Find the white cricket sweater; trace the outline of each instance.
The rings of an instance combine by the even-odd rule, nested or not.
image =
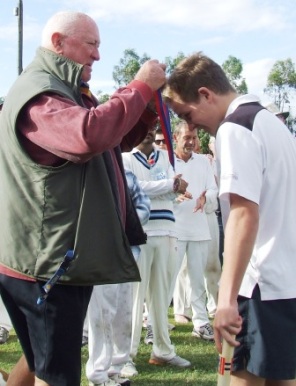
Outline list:
[[[161,236],[168,235],[176,238],[175,227],[175,217],[173,211],[173,201],[177,195],[173,192],[174,174],[173,169],[169,161],[168,154],[165,150],[154,149],[153,153],[147,158],[145,154],[135,148],[130,152],[126,153],[122,153],[124,167],[132,171],[137,177],[141,187],[151,200],[151,208],[149,221],[143,227],[148,236]]]

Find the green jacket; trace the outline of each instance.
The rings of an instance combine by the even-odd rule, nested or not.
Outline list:
[[[80,164],[68,162],[58,167],[43,166],[33,162],[23,149],[18,135],[17,120],[20,111],[27,101],[40,93],[50,91],[65,96],[82,106],[79,88],[82,66],[40,47],[34,60],[17,80],[7,96],[4,108],[0,116],[0,179],[1,183],[0,196],[0,264],[30,277],[45,280],[52,276],[61,262],[67,250],[74,249],[76,258],[67,273],[61,278],[62,282],[75,285],[87,285],[140,281],[139,272],[131,251],[129,242],[120,220],[116,196],[117,192],[114,173],[108,152],[96,156],[86,163]],[[133,244],[144,242],[144,235],[127,192],[127,218],[133,225],[127,224],[128,234],[141,236],[133,240]],[[119,147],[115,152],[119,163],[123,171]]]

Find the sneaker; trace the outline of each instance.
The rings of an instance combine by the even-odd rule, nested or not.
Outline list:
[[[120,375],[121,377],[128,378],[138,375],[138,371],[137,370],[134,362],[132,361],[128,361],[123,367],[121,370]]]
[[[89,384],[89,386],[120,386],[120,384],[119,384],[113,380],[111,379],[108,380],[102,383],[94,383],[90,381]]]
[[[175,314],[175,318],[174,316],[176,323],[183,324],[189,324],[187,323],[191,322],[191,318],[184,315],[181,315]]]
[[[122,386],[130,386],[131,384],[130,380],[127,378],[120,377],[118,374],[114,374],[116,375],[110,376],[110,379],[114,381],[118,384]]]
[[[147,331],[146,335],[144,339],[144,343],[148,345],[151,344],[153,344],[153,333],[152,326],[147,326]]]
[[[2,327],[0,327],[0,344],[2,344],[6,343],[9,337],[9,332],[6,328]]]
[[[184,368],[190,367],[191,366],[191,362],[177,355],[172,358],[169,360],[163,358],[159,358],[152,354],[150,359],[149,362],[150,364],[159,365],[169,365]]]
[[[168,323],[168,330],[171,331],[175,329],[176,327],[174,324]]]
[[[193,336],[204,339],[205,340],[213,341],[214,339],[214,332],[212,327],[210,323],[208,323],[205,325],[200,327],[198,330],[194,329],[193,328],[192,335]]]

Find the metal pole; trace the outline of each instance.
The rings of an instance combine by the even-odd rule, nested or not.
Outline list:
[[[21,73],[23,69],[22,61],[23,51],[23,4],[22,0],[19,0],[18,2],[18,6],[14,9],[14,13],[18,18],[18,74],[22,74]]]

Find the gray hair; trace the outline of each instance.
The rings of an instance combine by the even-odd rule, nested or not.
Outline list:
[[[43,29],[42,34],[42,38],[41,45],[46,48],[50,48],[52,44],[51,40],[53,33],[58,32],[65,35],[73,35],[77,28],[77,24],[82,20],[88,19],[94,21],[87,15],[81,12],[69,11],[62,11],[53,15],[47,22]]]

